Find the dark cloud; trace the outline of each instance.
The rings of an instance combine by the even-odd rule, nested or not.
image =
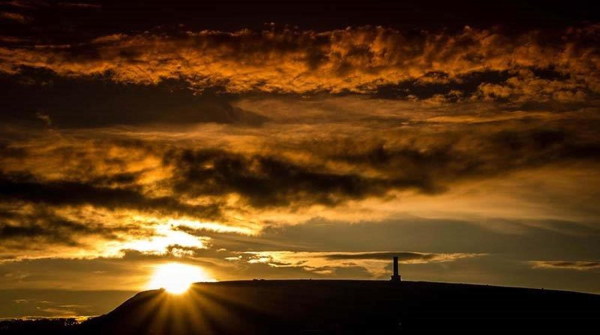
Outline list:
[[[184,87],[185,83],[178,81],[167,81],[155,86],[127,85],[111,82],[108,77],[83,79],[63,78],[47,71],[28,69],[15,76],[0,75],[0,96],[5,103],[5,111],[0,118],[6,122],[17,122],[40,126],[45,124],[58,128],[81,128],[104,127],[117,125],[164,124],[216,123],[222,124],[259,125],[264,122],[265,118],[229,105],[231,97],[219,95],[212,91],[207,91],[202,94],[196,94]]]
[[[334,159],[362,166],[375,168],[385,172],[389,179],[419,181],[422,190],[439,190],[444,184],[458,182],[465,179],[496,176],[515,171],[533,168],[553,163],[582,160],[597,161],[598,144],[596,140],[587,136],[588,127],[583,124],[575,128],[584,133],[575,134],[572,130],[557,124],[555,128],[547,125],[541,127],[530,125],[528,121],[514,123],[508,122],[501,127],[471,125],[434,134],[428,134],[426,139],[417,137],[419,132],[406,131],[405,138],[409,139],[407,145],[397,146],[375,143],[354,149],[340,147],[334,143],[321,149],[330,154],[329,159]]]
[[[197,151],[187,150],[165,156],[165,163],[176,167],[176,178],[173,183],[175,191],[195,196],[208,195],[217,196],[236,193],[245,197],[251,205],[258,207],[296,205],[304,203],[317,203],[327,205],[333,205],[348,199],[358,199],[373,195],[383,195],[387,190],[389,182],[385,180],[364,178],[358,175],[351,175],[325,171],[314,170],[283,160],[272,157],[256,156],[249,157],[223,151]]]
[[[495,177],[554,164],[594,164],[598,162],[600,148],[593,130],[597,122],[593,119],[575,119],[566,121],[511,120],[487,124],[451,124],[440,128],[434,133],[429,132],[426,123],[403,129],[401,133],[376,138],[367,134],[351,135],[346,138],[329,134],[318,141],[300,138],[292,145],[275,142],[259,152],[245,152],[225,147],[190,148],[189,144],[172,145],[159,141],[113,139],[67,144],[54,148],[42,157],[32,149],[12,144],[0,146],[6,166],[14,166],[0,177],[3,192],[0,197],[5,201],[18,201],[59,206],[68,205],[75,206],[90,205],[113,210],[119,208],[158,213],[170,213],[212,219],[221,217],[220,202],[228,195],[239,195],[245,203],[256,208],[285,207],[301,208],[317,204],[332,207],[352,201],[374,197],[385,198],[391,191],[413,190],[425,194],[440,194],[461,183]],[[59,170],[51,172],[60,176],[49,179],[32,171],[17,169],[25,161],[39,161],[31,167],[42,168],[51,158]],[[187,205],[184,200],[207,196],[212,199],[208,205]],[[129,166],[141,166],[149,157],[163,163],[151,168],[132,170]],[[307,155],[311,160],[296,160],[286,154],[296,151]],[[145,179],[156,174],[162,176],[150,185],[142,185]],[[162,196],[150,195],[148,186],[161,190]]]
[[[207,0],[200,3],[181,0],[162,0],[131,2],[104,0],[79,2],[75,1],[21,1],[0,2],[0,8],[24,12],[35,17],[35,26],[29,29],[19,29],[12,27],[8,32],[22,36],[34,37],[41,41],[59,43],[72,42],[109,34],[151,31],[158,26],[167,27],[174,30],[182,26],[191,31],[208,30],[233,31],[246,28],[261,29],[273,22],[320,31],[367,25],[391,27],[417,31],[424,29],[445,29],[453,31],[462,29],[465,24],[481,28],[487,28],[499,25],[508,25],[511,31],[537,28],[555,29],[587,21],[598,22],[598,14],[588,8],[590,3],[580,0],[575,0],[567,3],[532,0],[511,0],[494,3],[483,3],[463,0],[450,3],[439,0],[416,1],[412,0],[398,2],[385,0],[357,1],[328,0],[316,2],[311,2],[293,0],[284,2],[271,0],[251,3],[241,2],[237,0]]]
[[[8,144],[4,143],[0,143],[0,153],[2,157],[9,158],[24,158],[28,151],[22,148],[18,148],[10,147]]]
[[[78,235],[94,235],[99,234],[114,239],[115,237],[109,234],[110,229],[94,228],[87,225],[54,218],[45,218],[29,219],[20,217],[19,225],[6,224],[0,221],[0,239],[7,243],[17,241],[22,243],[24,241],[46,241],[52,244],[57,244],[78,245],[74,237]]]
[[[312,204],[334,205],[353,199],[362,199],[372,196],[381,197],[391,190],[413,189],[429,194],[440,193],[453,184],[469,180],[493,177],[516,171],[535,168],[554,163],[565,163],[583,160],[598,161],[600,149],[596,140],[560,127],[539,128],[529,126],[525,123],[513,130],[509,127],[497,129],[473,126],[471,131],[461,133],[450,131],[428,136],[426,149],[418,143],[423,140],[416,137],[413,143],[400,146],[364,145],[360,148],[350,147],[333,142],[328,145],[307,143],[307,150],[314,149],[313,154],[321,155],[323,162],[341,162],[362,168],[353,171],[374,170],[379,172],[379,177],[368,177],[363,174],[333,170],[322,164],[307,165],[273,156],[240,154],[219,150],[188,150],[171,152],[164,157],[165,165],[174,167],[173,185],[175,192],[195,196],[220,196],[232,193],[239,194],[255,207]]]
[[[42,250],[49,246],[66,245],[64,246],[87,248],[86,243],[82,243],[82,238],[92,238],[113,241],[121,240],[118,234],[129,236],[141,236],[148,233],[138,227],[131,225],[109,225],[79,218],[79,220],[67,218],[48,208],[38,205],[30,211],[24,210],[19,206],[5,207],[0,210],[0,238],[3,242],[2,251],[18,250],[23,251],[28,249],[35,250]]]
[[[150,197],[145,195],[139,190],[131,189],[99,187],[82,183],[67,181],[41,181],[28,176],[14,176],[0,175],[0,201],[11,203],[20,201],[55,206],[79,206],[87,204],[112,210],[120,208],[151,212],[167,212],[183,214],[212,219],[219,217],[219,209],[215,206],[192,206],[184,204],[172,197]]]

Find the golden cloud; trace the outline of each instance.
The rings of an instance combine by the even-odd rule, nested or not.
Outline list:
[[[600,269],[600,262],[590,261],[533,261],[529,263],[531,263],[534,268],[543,269],[568,270],[587,271],[591,271]]]
[[[482,95],[503,97],[509,94],[529,94],[542,93],[558,99],[577,100],[590,92],[598,93],[600,89],[599,71],[600,57],[593,42],[599,28],[593,25],[577,29],[573,28],[557,35],[539,31],[533,31],[516,35],[505,34],[500,30],[480,30],[467,27],[460,33],[434,32],[405,33],[380,27],[363,27],[323,32],[276,29],[257,32],[246,30],[230,33],[214,31],[184,32],[177,35],[157,34],[126,35],[120,34],[105,36],[83,44],[63,45],[34,45],[11,48],[0,48],[0,70],[14,74],[22,67],[46,68],[65,76],[85,76],[109,74],[113,80],[130,83],[155,84],[168,79],[184,79],[192,87],[199,90],[212,86],[223,86],[230,92],[248,92],[253,91],[290,93],[331,92],[347,92],[370,93],[380,87],[415,80],[417,84],[463,82],[465,76],[476,73],[515,71],[518,75],[520,70],[529,68],[551,70],[564,77],[559,81],[550,81],[551,85],[531,81],[532,89],[520,88],[526,86],[518,76],[507,83],[508,89],[492,86],[482,86]]]

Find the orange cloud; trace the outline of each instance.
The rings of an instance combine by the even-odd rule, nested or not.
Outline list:
[[[596,25],[578,29],[571,29],[557,36],[534,31],[514,36],[505,34],[498,30],[482,30],[467,28],[457,34],[423,32],[411,34],[379,27],[364,27],[322,32],[283,29],[258,32],[246,30],[230,33],[213,31],[185,32],[175,36],[158,34],[124,35],[120,34],[101,37],[87,43],[74,45],[41,45],[17,48],[0,48],[0,70],[13,73],[23,66],[45,68],[65,76],[84,76],[108,74],[116,81],[133,83],[154,84],[167,79],[184,79],[193,88],[201,90],[209,86],[221,86],[232,92],[246,92],[251,91],[305,93],[320,91],[369,93],[384,85],[392,85],[411,80],[418,80],[422,83],[444,83],[463,80],[462,76],[474,73],[494,71],[516,71],[527,68],[550,69],[563,76],[566,83],[554,90],[552,85],[530,81],[529,85],[523,85],[518,78],[505,84],[512,88],[503,90],[494,86],[482,86],[482,93],[486,96],[493,95],[504,96],[515,93],[515,88],[526,86],[520,89],[522,94],[534,94],[527,86],[558,99],[579,100],[584,93],[600,91],[599,69],[600,57],[591,42],[600,28]],[[570,97],[566,91],[575,91]],[[440,72],[442,76],[431,76]]]

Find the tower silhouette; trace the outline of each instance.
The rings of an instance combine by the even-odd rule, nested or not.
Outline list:
[[[394,282],[401,282],[401,276],[399,275],[398,264],[398,257],[396,256],[394,257],[393,258],[393,274],[391,277],[391,281]]]

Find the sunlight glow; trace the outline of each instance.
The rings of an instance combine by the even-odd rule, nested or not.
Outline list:
[[[135,239],[118,245],[119,249],[127,249],[139,251],[145,253],[149,253],[162,254],[166,253],[171,245],[177,245],[183,247],[201,249],[205,248],[205,242],[211,238],[193,236],[185,232],[173,230],[170,224],[160,224],[152,227],[155,235],[147,239]]]
[[[188,290],[191,284],[197,282],[211,282],[215,280],[207,276],[207,275],[200,267],[177,263],[168,263],[157,266],[149,286],[152,289],[164,288],[167,292],[175,294],[181,294]]]
[[[171,226],[176,226],[174,227],[185,226],[190,227],[198,230],[202,229],[215,232],[228,233],[236,233],[246,235],[253,235],[257,233],[256,230],[252,229],[248,227],[240,226],[231,226],[223,224],[216,222],[205,222],[193,220],[183,219],[170,219],[166,222]]]

